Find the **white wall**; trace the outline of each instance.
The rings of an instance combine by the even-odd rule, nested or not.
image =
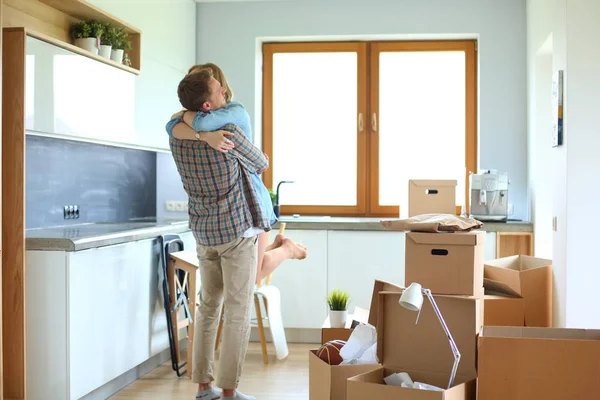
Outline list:
[[[192,0],[149,1],[145,0],[91,0],[92,3],[142,31],[142,66],[141,73],[136,79],[136,126],[138,130],[159,138],[158,147],[168,150],[168,137],[164,128],[170,116],[181,108],[176,91],[179,82],[196,60],[196,3]],[[170,153],[159,153],[157,163],[157,216],[161,217],[169,215],[164,210],[164,200],[188,200]],[[179,217],[186,217],[186,213],[178,213]]]
[[[600,145],[600,0],[567,0],[567,72],[570,78],[567,87],[569,112],[568,117],[569,131],[564,134],[568,137],[567,158],[567,214],[568,218],[567,235],[567,326],[574,327],[600,328],[600,313],[598,309],[597,282],[600,282],[600,263],[595,252],[599,243],[594,217],[600,195],[600,189],[596,175],[600,170],[600,158],[597,153]]]
[[[255,95],[261,90],[255,79],[260,75],[260,55],[257,51],[257,39],[301,37],[305,39],[324,39],[331,37],[373,38],[379,35],[396,39],[443,35],[470,37],[479,35],[479,97],[480,167],[507,171],[511,177],[510,202],[514,204],[515,218],[529,219],[529,209],[527,200],[526,69],[526,17],[525,0],[368,0],[299,0],[291,1],[205,3],[197,4],[198,28],[197,53],[199,62],[215,62],[224,69],[238,99],[245,104],[252,119],[254,131],[259,135],[260,98]],[[323,106],[332,99],[327,97],[322,99]]]
[[[556,326],[600,328],[600,313],[591,305],[597,302],[593,284],[600,279],[600,272],[592,251],[597,245],[592,219],[600,189],[589,183],[594,171],[600,170],[600,159],[594,155],[595,145],[600,143],[598,111],[600,104],[597,94],[600,90],[600,50],[596,47],[600,39],[600,3],[596,0],[527,0],[528,46],[528,83],[530,148],[529,152],[531,160],[529,172],[532,192],[536,241],[536,255],[553,258],[554,280],[554,322]],[[564,146],[552,149],[550,125],[551,118],[550,99],[543,97],[551,83],[550,71],[564,70]],[[557,232],[551,232],[551,216],[557,216]],[[551,237],[551,255],[547,253]]]

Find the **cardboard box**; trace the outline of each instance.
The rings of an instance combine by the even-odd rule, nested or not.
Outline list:
[[[484,326],[524,326],[525,316],[525,303],[524,299],[520,298],[491,295],[484,295]]]
[[[417,312],[409,311],[398,304],[401,294],[397,292],[380,292],[378,303],[378,336],[377,351],[382,366],[347,379],[347,400],[425,399],[430,400],[476,400],[477,366],[477,335],[483,323],[483,299],[466,296],[433,295],[435,300],[446,323],[461,353],[461,359],[453,386],[441,392],[419,390],[386,385],[382,379],[393,372],[408,372],[414,380],[446,388],[454,361],[448,340],[429,300],[425,298],[418,323],[416,323]]]
[[[485,231],[472,231],[470,232],[438,233],[406,232],[405,267],[405,280],[407,288],[412,282],[418,282],[424,288],[429,288],[434,294],[467,295],[482,297],[484,293],[483,284],[483,274]]]
[[[484,286],[487,292],[497,293],[515,297],[522,297],[525,302],[525,326],[538,327],[552,327],[552,261],[534,257],[521,255],[517,255],[484,262]]]
[[[409,180],[409,217],[417,215],[435,213],[456,215],[456,192],[457,180]]]
[[[378,367],[380,364],[350,365],[343,365],[331,366],[319,358],[316,354],[317,350],[309,350],[309,400],[346,400],[346,382],[347,378],[370,371]]]
[[[387,281],[375,280],[374,285],[371,302],[368,323],[373,326],[377,328],[377,324],[379,297],[379,293],[383,291],[390,292],[396,292],[401,293],[404,289],[403,287],[392,283]]]
[[[345,328],[331,328],[330,324],[329,315],[325,320],[321,330],[321,345],[332,340],[342,340],[347,341],[351,335],[355,327],[360,323],[368,323],[369,317],[369,311],[355,306],[354,314],[350,314],[349,313]]]
[[[593,399],[600,398],[600,380],[597,375],[600,370],[600,330],[592,330],[522,327],[484,327],[479,336],[478,377],[478,399],[483,400],[506,400]]]

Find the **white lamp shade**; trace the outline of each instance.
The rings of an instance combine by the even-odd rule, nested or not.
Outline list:
[[[399,301],[400,305],[405,308],[412,311],[420,311],[423,303],[423,298],[422,287],[419,283],[413,282],[402,294]]]

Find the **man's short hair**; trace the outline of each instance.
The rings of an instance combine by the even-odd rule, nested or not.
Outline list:
[[[190,111],[202,111],[202,104],[209,100],[211,93],[209,82],[213,76],[211,70],[206,69],[187,74],[181,81],[178,86],[178,95],[181,105],[186,109]]]

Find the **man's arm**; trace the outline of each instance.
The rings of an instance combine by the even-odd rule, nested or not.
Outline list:
[[[269,163],[264,153],[253,144],[243,133],[240,128],[233,124],[229,124],[221,128],[234,134],[229,138],[234,142],[235,146],[228,154],[233,157],[238,159],[244,168],[245,168],[250,172],[259,174],[265,171],[268,167]]]

